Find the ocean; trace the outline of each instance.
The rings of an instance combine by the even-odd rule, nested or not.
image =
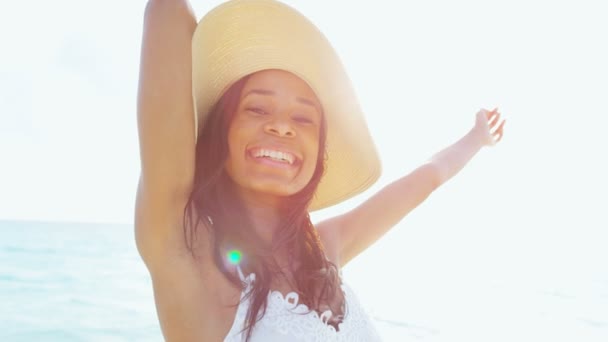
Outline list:
[[[0,341],[163,341],[156,315],[150,278],[135,248],[132,225],[11,221],[0,221]],[[494,285],[470,290],[489,305],[483,306],[486,311],[473,314],[478,325],[471,331],[465,326],[455,327],[458,317],[446,320],[446,313],[435,319],[416,320],[417,311],[423,318],[424,312],[415,310],[401,318],[374,312],[374,317],[381,335],[388,341],[470,341],[474,340],[511,341],[515,335],[519,341],[539,341],[551,337],[551,341],[608,341],[608,279],[604,270],[597,270],[596,281],[589,286],[573,287],[566,291],[550,284],[544,289]],[[492,308],[513,305],[514,295],[517,303],[527,303],[528,307],[517,311],[518,315],[497,315]]]
[[[163,340],[156,316],[150,279],[135,247],[132,227],[125,225],[79,223],[18,222],[0,221],[0,341],[157,341]]]

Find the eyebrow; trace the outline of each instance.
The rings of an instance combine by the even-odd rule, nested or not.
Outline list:
[[[273,90],[259,89],[252,89],[246,93],[244,97],[246,97],[250,95],[251,94],[256,94],[270,96],[276,95],[276,92],[272,91]],[[296,97],[297,102],[311,106],[318,110],[318,108],[317,104],[313,101],[309,99],[301,97]]]

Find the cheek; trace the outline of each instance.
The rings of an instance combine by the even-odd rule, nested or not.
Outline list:
[[[307,172],[311,177],[316,168],[317,162],[320,157],[319,146],[319,135],[313,135],[305,142],[306,146],[308,159],[305,166]]]
[[[319,154],[320,140],[320,135],[318,131],[315,131],[308,135],[305,143],[306,143],[307,148],[308,152],[314,158],[312,158],[315,162],[316,164],[316,158],[317,160]]]
[[[239,138],[238,130],[231,126],[228,131],[227,140],[228,138],[228,154],[225,165],[226,171],[233,177],[235,176],[234,172],[240,169],[239,164],[238,166],[239,160],[238,158],[241,147],[239,144],[240,139]]]
[[[249,136],[251,136],[252,127],[242,120],[235,118],[233,123],[229,127],[227,137],[228,141],[228,145],[230,153],[237,153],[238,150],[245,148],[244,144],[249,140]]]

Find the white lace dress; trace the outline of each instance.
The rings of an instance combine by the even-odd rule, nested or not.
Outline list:
[[[309,312],[308,307],[304,304],[300,304],[297,292],[290,292],[285,297],[278,291],[271,291],[268,296],[268,304],[266,312],[262,319],[255,326],[250,341],[255,342],[316,341],[350,341],[373,342],[381,340],[372,322],[350,287],[343,283],[341,286],[344,293],[346,305],[345,317],[338,326],[338,330],[326,323],[333,313],[329,310],[324,312],[320,315],[313,311]],[[239,304],[233,324],[224,342],[241,342],[245,340],[245,332],[241,331],[244,326],[250,298]],[[255,274],[251,273],[244,280],[247,285],[241,296],[241,300],[250,289],[255,278]],[[243,277],[239,268],[239,274]]]

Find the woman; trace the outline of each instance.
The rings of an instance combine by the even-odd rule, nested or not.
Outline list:
[[[340,278],[340,268],[372,244],[466,164],[484,146],[501,140],[504,122],[497,111],[480,110],[473,130],[411,173],[389,185],[349,213],[312,225],[307,212],[333,205],[368,188],[379,177],[379,160],[352,88],[336,54],[321,33],[297,11],[273,0],[237,0],[216,7],[198,23],[187,0],[149,0],[145,13],[138,100],[141,172],[137,196],[135,229],[138,249],[151,275],[158,315],[166,341],[327,341],[380,340],[373,326],[352,292]]]

